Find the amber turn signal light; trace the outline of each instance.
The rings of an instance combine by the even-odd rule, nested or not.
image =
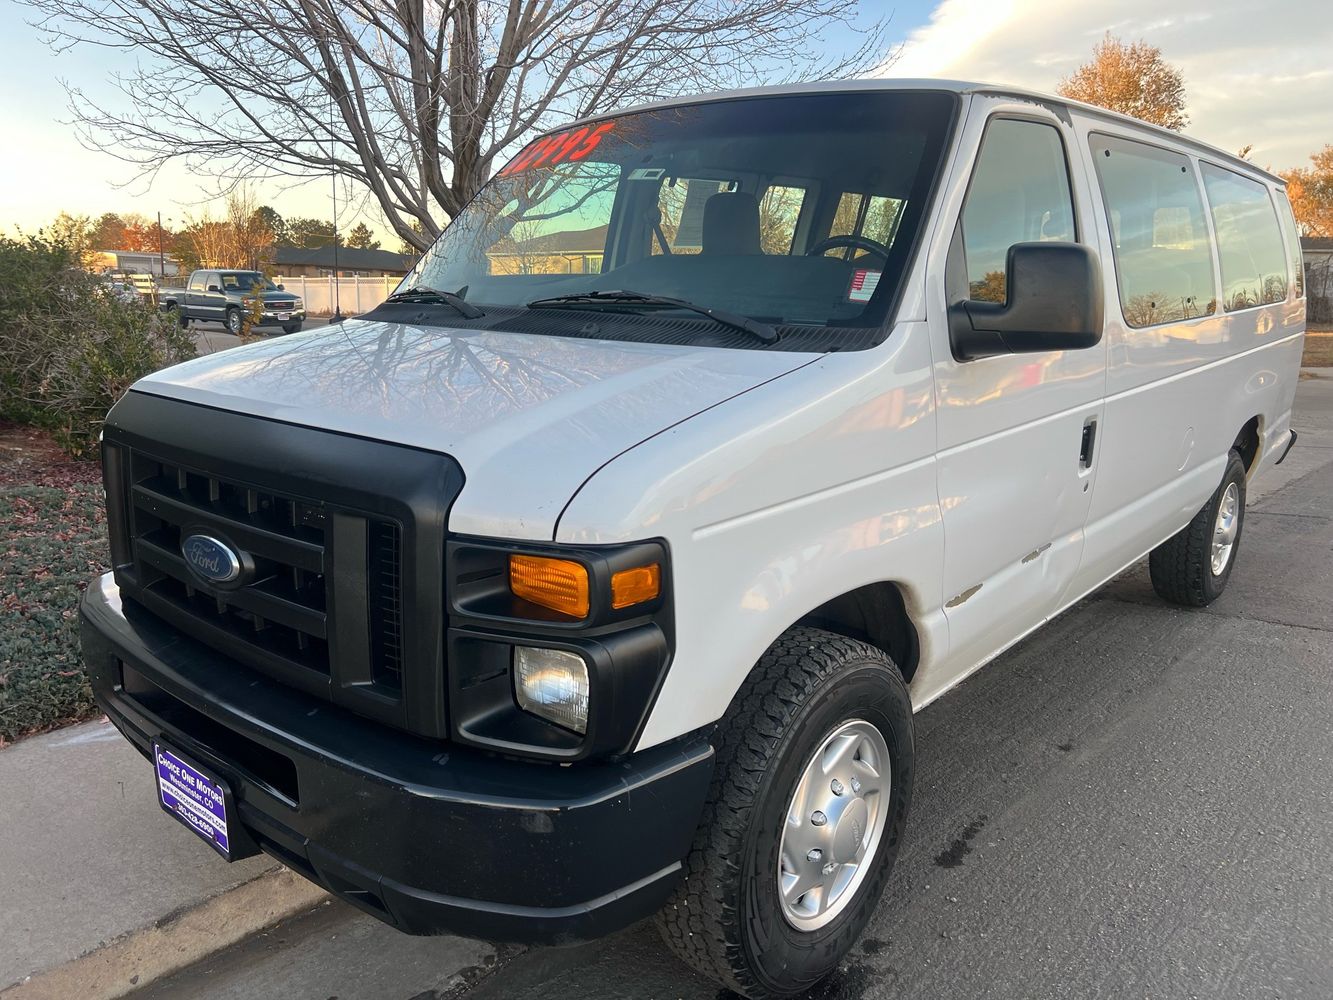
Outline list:
[[[637,567],[617,572],[612,575],[611,582],[612,608],[618,610],[652,600],[659,596],[661,587],[661,574],[659,564],[655,563],[645,566]]]
[[[509,558],[510,589],[514,595],[541,606],[578,618],[587,617],[590,607],[588,570],[579,563],[569,560],[545,557],[511,554]]]

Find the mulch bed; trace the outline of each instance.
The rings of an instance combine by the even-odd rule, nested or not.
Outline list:
[[[43,431],[0,422],[0,747],[19,737],[97,714],[79,658],[77,603],[85,587],[106,567],[107,549],[100,466],[94,462],[73,462],[66,457]]]

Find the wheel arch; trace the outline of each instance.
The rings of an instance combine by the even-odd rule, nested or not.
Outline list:
[[[1263,421],[1262,415],[1255,415],[1248,420],[1238,433],[1232,445],[1232,449],[1236,450],[1240,455],[1245,466],[1248,479],[1254,473],[1262,450],[1261,445],[1262,441]]]
[[[910,614],[902,589],[894,582],[882,581],[864,585],[836,596],[803,615],[788,627],[810,626],[869,643],[889,655],[901,673],[905,682],[911,682],[920,660],[921,643],[917,627]]]

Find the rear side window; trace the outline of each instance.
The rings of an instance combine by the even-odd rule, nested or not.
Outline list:
[[[1137,142],[1095,134],[1090,140],[1111,231],[1122,312],[1128,325],[1138,328],[1187,320],[1216,312],[1211,244],[1197,181],[1186,156]]]
[[[1021,120],[997,119],[988,124],[973,174],[961,220],[970,299],[1003,302],[1006,294],[1006,264],[1008,249],[1016,243],[1038,241],[1072,242],[1075,238],[1072,198],[1063,143],[1057,130],[1048,124]]]
[[[806,192],[803,187],[775,184],[767,187],[760,201],[760,243],[762,252],[766,254],[791,254]]]
[[[1233,311],[1284,301],[1288,292],[1287,258],[1277,214],[1266,186],[1254,180],[1210,164],[1202,164],[1201,168],[1217,241],[1222,283],[1224,309]]]
[[[1305,295],[1303,260],[1299,234],[1290,203],[1284,191],[1278,191],[1276,195],[1280,220],[1287,242],[1293,294],[1297,299]]]

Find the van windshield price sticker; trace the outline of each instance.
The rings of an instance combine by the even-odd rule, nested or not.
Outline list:
[[[847,295],[848,300],[856,302],[868,302],[872,297],[880,279],[882,272],[868,269],[858,269],[854,272]]]
[[[226,857],[230,855],[225,793],[222,787],[162,746],[155,744],[154,751],[161,805]]]
[[[586,126],[554,134],[534,141],[498,172],[497,176],[510,176],[527,170],[583,160],[595,150],[605,135],[613,129],[615,122],[608,121],[597,125]]]

